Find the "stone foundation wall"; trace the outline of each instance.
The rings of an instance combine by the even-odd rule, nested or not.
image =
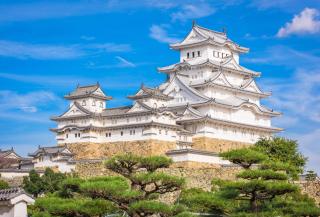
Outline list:
[[[177,176],[185,178],[186,182],[186,187],[191,188],[195,187],[210,190],[211,186],[211,181],[215,178],[219,178],[227,180],[235,179],[235,174],[239,172],[240,167],[221,167],[213,165],[209,165],[209,167],[205,164],[198,163],[194,162],[188,162],[190,166],[183,165],[180,163],[175,163],[169,168],[164,168],[160,170],[166,173]],[[95,176],[110,175],[119,175],[105,168],[102,161],[100,162],[96,162],[92,163],[90,162],[78,163],[76,167],[76,173],[81,177],[86,178]]]
[[[176,149],[176,142],[171,142],[156,140],[140,140],[138,141],[110,142],[111,143],[79,143],[67,144],[68,148],[76,155],[76,159],[87,159],[104,158],[116,155],[116,154],[131,153],[144,156],[157,155],[164,155],[167,151],[171,150]],[[205,137],[199,137],[193,139],[193,148],[195,149],[215,152],[219,153],[233,149],[237,149],[249,146],[250,144],[239,142],[226,140],[216,139]]]
[[[103,143],[81,143],[67,144],[68,148],[76,155],[76,159],[91,159],[104,158],[113,156],[117,154],[132,153],[138,155],[146,156],[155,155],[163,155],[168,151],[176,148],[176,142],[171,142],[155,140],[141,140],[139,141],[131,141]]]
[[[305,181],[300,183],[301,188],[303,193],[305,193],[309,195],[311,197],[315,199],[317,205],[320,206],[320,180],[317,180],[313,181]]]
[[[219,153],[231,150],[236,149],[247,147],[251,145],[251,144],[240,142],[228,140],[217,139],[206,137],[196,137],[198,138],[193,138],[192,148],[194,149],[203,150]]]

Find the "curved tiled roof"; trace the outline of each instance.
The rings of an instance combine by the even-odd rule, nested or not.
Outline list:
[[[100,84],[98,82],[97,84],[85,86],[77,86],[77,88],[72,92],[67,95],[63,96],[67,99],[77,99],[85,97],[93,97],[105,100],[109,100],[113,98],[109,96],[104,95],[106,94],[101,95],[95,94],[95,91],[99,89],[100,88]]]
[[[248,48],[242,47],[230,40],[224,32],[219,32],[208,29],[195,24],[196,25],[193,25],[191,30],[189,33],[181,42],[172,44],[169,46],[173,49],[180,49],[186,47],[194,46],[205,43],[215,44],[221,46],[228,46],[233,50],[244,53],[248,52],[249,50]]]

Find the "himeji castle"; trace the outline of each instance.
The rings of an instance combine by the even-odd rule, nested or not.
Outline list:
[[[271,92],[263,92],[255,82],[255,78],[260,76],[260,72],[253,71],[240,65],[240,55],[247,53],[249,49],[241,46],[230,40],[224,32],[218,32],[193,24],[191,31],[181,42],[169,45],[174,50],[180,52],[180,60],[176,63],[163,67],[159,67],[158,71],[166,75],[168,80],[154,88],[143,86],[133,95],[127,97],[132,100],[132,106],[127,106],[115,108],[108,108],[107,103],[112,97],[106,95],[99,83],[88,86],[79,86],[72,92],[64,97],[71,102],[67,111],[59,116],[51,117],[57,123],[57,127],[51,130],[56,133],[57,144],[79,143],[88,142],[99,143],[146,140],[150,139],[165,141],[176,142],[178,149],[190,148],[194,139],[201,137],[252,144],[262,137],[269,137],[282,130],[271,125],[271,119],[281,114],[262,105],[259,100],[270,96]]]

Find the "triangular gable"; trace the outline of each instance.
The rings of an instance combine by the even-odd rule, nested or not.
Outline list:
[[[213,83],[222,85],[232,87],[232,86],[228,80],[227,79],[225,75],[223,74],[225,73],[220,72],[217,76],[212,79],[212,81]]]
[[[222,65],[225,67],[238,70],[243,70],[243,69],[236,61],[233,57],[232,55],[230,56],[228,56],[230,57],[225,60],[227,61],[222,62]]]
[[[183,111],[182,117],[179,118],[179,120],[194,119],[203,117],[198,111],[189,106],[187,106],[187,107],[184,112]]]
[[[181,99],[186,99],[182,101],[185,102],[198,102],[206,100],[208,100],[208,98],[200,93],[196,90],[192,88],[187,85],[176,75],[172,79],[170,83],[163,92],[163,93],[175,98],[171,101],[176,102],[178,98]]]
[[[182,44],[186,44],[202,41],[206,39],[206,37],[204,37],[201,33],[197,31],[193,28],[192,29],[185,39],[180,43]]]
[[[140,101],[135,101],[134,105],[132,107],[128,112],[128,113],[133,112],[139,112],[150,111],[151,109],[151,108],[143,103],[139,102]]]
[[[16,159],[22,158],[14,152],[10,151],[12,152],[9,152],[5,155],[4,156],[5,158]]]
[[[105,94],[100,87],[96,89],[92,94],[102,96],[107,96]]]
[[[68,154],[72,154],[72,153],[68,148],[64,148],[61,152],[62,153]]]
[[[253,78],[250,82],[248,82],[245,86],[241,87],[245,90],[253,92],[262,93],[262,92],[258,86],[257,85],[255,81],[254,80]]]
[[[73,116],[82,115],[87,115],[90,113],[85,112],[85,109],[79,108],[79,107],[75,102],[64,114],[59,117],[63,117]]]

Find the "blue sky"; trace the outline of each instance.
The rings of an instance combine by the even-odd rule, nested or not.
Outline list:
[[[107,107],[111,107],[130,104],[126,96],[134,93],[142,83],[151,86],[159,85],[166,77],[156,71],[156,67],[168,65],[178,61],[178,53],[169,49],[168,44],[181,39],[189,32],[193,18],[201,26],[220,31],[225,27],[229,37],[241,45],[250,48],[250,53],[241,57],[241,64],[254,70],[262,72],[262,77],[257,80],[264,91],[273,91],[273,96],[263,103],[285,114],[280,118],[274,119],[273,125],[287,129],[280,135],[299,140],[300,150],[309,157],[308,168],[320,172],[320,36],[320,2],[315,0],[302,1],[298,0],[257,0],[201,1],[177,0],[173,1],[139,0],[134,1],[126,0],[83,0],[27,1],[1,0],[0,5],[0,148],[15,147],[18,153],[25,155],[33,150],[39,145],[55,145],[54,135],[47,129],[56,126],[48,117],[64,112],[67,107],[67,103],[62,96],[74,89],[78,83],[82,85],[95,83],[99,81],[106,93],[114,97]]]

